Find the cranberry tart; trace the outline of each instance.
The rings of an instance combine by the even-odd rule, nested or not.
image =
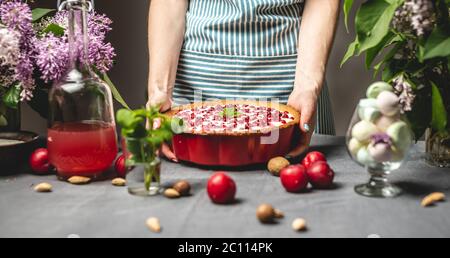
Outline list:
[[[241,166],[268,162],[273,157],[285,155],[290,151],[294,143],[295,130],[298,126],[300,116],[298,112],[289,106],[274,103],[250,101],[219,101],[215,102],[203,102],[177,107],[170,111],[167,115],[184,120],[184,128],[183,133],[176,135],[173,140],[173,148],[176,155],[180,160],[202,165],[215,166]]]

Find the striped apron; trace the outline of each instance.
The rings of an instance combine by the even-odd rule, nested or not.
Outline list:
[[[180,57],[173,97],[174,105],[180,105],[198,101],[225,99],[251,99],[272,101],[287,102],[294,86],[297,58],[297,42],[303,8],[304,0],[190,0],[186,20],[186,33]],[[325,86],[319,99],[318,123],[315,132],[322,134],[335,134],[334,121],[331,108],[328,88]]]

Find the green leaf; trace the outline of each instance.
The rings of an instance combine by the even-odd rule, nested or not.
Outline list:
[[[448,121],[447,120],[447,113],[443,99],[440,91],[438,87],[433,83],[432,84],[432,119],[431,124],[432,128],[440,132],[445,130],[447,126]]]
[[[348,49],[341,63],[341,67],[352,57],[354,56],[358,49],[359,44],[358,40],[355,40],[354,42],[350,44]]]
[[[381,52],[384,49],[396,42],[401,41],[401,37],[394,34],[390,32],[386,36],[378,45],[366,51],[366,69],[368,69],[369,70],[372,64],[375,59]]]
[[[388,33],[384,39],[376,46],[367,50],[366,54],[366,58],[365,65],[367,70],[369,70],[372,64],[375,59],[380,53],[381,50],[385,48],[390,40],[392,39],[393,35],[392,33]]]
[[[390,24],[396,10],[400,5],[402,1],[390,1],[394,3],[389,3],[383,0],[379,0],[375,1],[368,1],[363,4],[358,11],[356,16],[355,23],[356,23],[357,35],[360,45],[359,53],[363,52],[378,45],[388,33],[390,29]]]
[[[426,131],[430,126],[431,120],[432,107],[431,102],[431,87],[423,87],[415,90],[416,94],[416,98],[413,104],[412,111],[406,113],[409,121],[410,121],[412,129],[415,135],[415,139],[419,140],[422,138]]]
[[[53,24],[49,24],[43,31],[43,33],[51,33],[55,36],[60,37],[64,35],[65,31],[66,30],[62,27],[56,24],[52,23]]]
[[[20,97],[21,87],[18,85],[14,86],[12,86],[5,94],[2,99],[5,105],[10,108],[16,109],[18,108],[18,104],[20,100]]]
[[[37,8],[32,10],[32,20],[33,22],[37,22],[37,21],[51,13],[52,12],[57,10],[53,9]]]
[[[2,115],[0,115],[0,127],[3,127],[8,126],[8,122],[6,118]]]
[[[387,63],[391,61],[391,60],[395,55],[401,47],[401,44],[395,44],[397,45],[393,46],[391,50],[386,54],[381,62],[374,66],[374,78],[377,76],[380,71],[382,66]]]
[[[241,115],[237,110],[235,107],[230,107],[232,108],[224,108],[224,110],[218,114],[221,115],[219,116],[230,118],[237,116],[240,116]]]
[[[345,22],[345,26],[348,33],[349,32],[348,21],[350,12],[353,6],[354,2],[354,0],[345,0],[344,5]]]
[[[112,92],[112,94],[115,100],[121,104],[124,108],[129,109],[131,109],[130,108],[119,92],[116,87],[112,81],[106,73],[103,73],[102,75],[103,79],[109,86]]]
[[[141,117],[137,117],[133,111],[126,109],[120,109],[117,113],[116,118],[117,116],[117,121],[121,127],[125,128],[127,129],[136,127],[136,125],[144,121]]]
[[[425,44],[424,48],[423,59],[425,60],[437,57],[445,57],[450,56],[450,35],[444,31],[438,28],[432,32],[427,41]]]

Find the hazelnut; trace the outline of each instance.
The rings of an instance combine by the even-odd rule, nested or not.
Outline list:
[[[189,195],[191,190],[191,187],[188,181],[183,180],[174,184],[173,189],[174,189],[178,192],[183,196],[185,196]]]
[[[273,222],[275,218],[283,218],[284,216],[284,214],[280,211],[276,209],[272,208],[274,207],[268,204],[263,204],[258,207],[257,212],[256,214],[261,223],[269,223]]]
[[[281,170],[289,166],[290,164],[290,162],[286,159],[282,157],[277,157],[272,159],[271,159],[268,164],[268,169],[271,174],[275,176],[279,176]]]

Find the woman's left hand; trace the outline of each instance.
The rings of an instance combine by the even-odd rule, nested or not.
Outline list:
[[[300,130],[301,134],[300,141],[295,149],[291,153],[287,154],[292,157],[296,157],[301,155],[309,149],[310,144],[315,128],[317,120],[317,111],[319,94],[317,90],[309,89],[303,89],[299,88],[294,90],[289,99],[288,105],[300,112]]]

